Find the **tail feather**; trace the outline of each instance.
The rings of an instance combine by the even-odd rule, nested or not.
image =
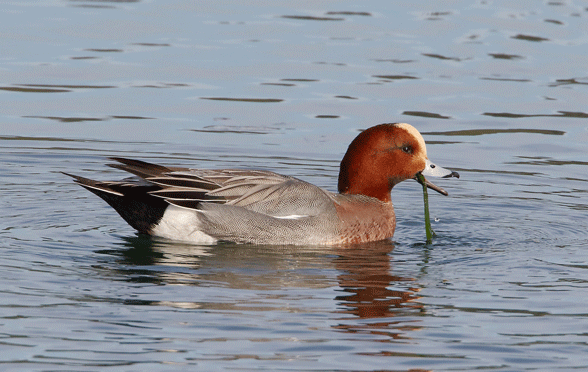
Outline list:
[[[154,226],[160,221],[169,203],[163,199],[149,194],[149,193],[160,189],[157,185],[134,184],[130,182],[101,182],[63,172],[65,174],[73,178],[75,182],[100,197],[116,210],[125,221],[139,232],[149,234]]]
[[[60,172],[66,175],[73,178],[76,183],[91,191],[97,195],[97,192],[101,192],[119,196],[123,196],[125,195],[109,187],[107,183],[97,181],[64,172]]]

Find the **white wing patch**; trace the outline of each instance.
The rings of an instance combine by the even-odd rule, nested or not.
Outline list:
[[[275,218],[282,219],[294,219],[294,220],[306,217],[308,217],[308,215],[298,215],[292,214],[294,215],[280,216],[274,216]]]

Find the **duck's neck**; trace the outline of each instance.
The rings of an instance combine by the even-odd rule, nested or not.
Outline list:
[[[338,191],[342,194],[354,194],[363,195],[376,198],[383,202],[387,203],[391,201],[391,190],[395,183],[394,180],[389,179],[381,172],[368,165],[361,164],[358,159],[349,159],[347,154],[342,161],[338,181]]]

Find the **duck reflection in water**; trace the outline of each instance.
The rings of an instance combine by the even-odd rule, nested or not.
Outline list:
[[[341,292],[335,298],[338,313],[366,319],[382,319],[383,322],[358,323],[344,316],[335,328],[354,333],[363,332],[383,334],[395,339],[400,338],[407,331],[419,329],[417,325],[407,324],[406,316],[410,316],[413,322],[415,313],[423,311],[423,305],[417,303],[419,289],[413,278],[394,275],[390,255],[395,246],[390,240],[361,244],[361,249],[356,246],[333,247],[327,250],[323,247],[308,248],[288,246],[278,247],[274,246],[236,245],[199,246],[155,239],[145,235],[123,238],[122,249],[100,251],[117,257],[114,270],[131,282],[151,282],[155,284],[175,284],[199,286],[203,283],[219,283],[223,288],[257,290],[257,300],[249,299],[249,303],[242,298],[232,304],[223,303],[221,307],[231,306],[234,310],[251,309],[251,303],[259,301],[268,291],[283,290],[287,292],[288,288],[333,288],[333,275],[325,270],[331,267],[337,270],[336,280]],[[214,306],[215,299],[200,298],[190,306],[180,301],[182,307],[199,308]],[[402,315],[402,320],[389,319]],[[264,310],[280,310],[268,307]],[[169,301],[165,306],[174,306]],[[153,305],[163,305],[154,301]]]
[[[341,295],[336,298],[344,308],[343,312],[356,315],[361,318],[379,318],[396,316],[404,310],[413,311],[421,309],[422,305],[412,302],[420,297],[415,294],[420,289],[406,286],[415,279],[392,275],[391,260],[390,254],[395,246],[390,240],[362,244],[362,249],[348,249],[342,248],[337,251],[338,257],[333,261],[337,270],[342,272],[338,277],[339,286],[348,294]],[[405,287],[405,290],[393,290],[389,287]]]

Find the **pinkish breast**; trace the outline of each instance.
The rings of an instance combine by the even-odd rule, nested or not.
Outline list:
[[[374,198],[361,195],[338,195],[335,204],[336,209],[340,222],[339,226],[341,239],[341,243],[346,244],[353,244],[386,239],[392,237],[394,233],[396,223],[394,210],[391,202],[386,203]]]

